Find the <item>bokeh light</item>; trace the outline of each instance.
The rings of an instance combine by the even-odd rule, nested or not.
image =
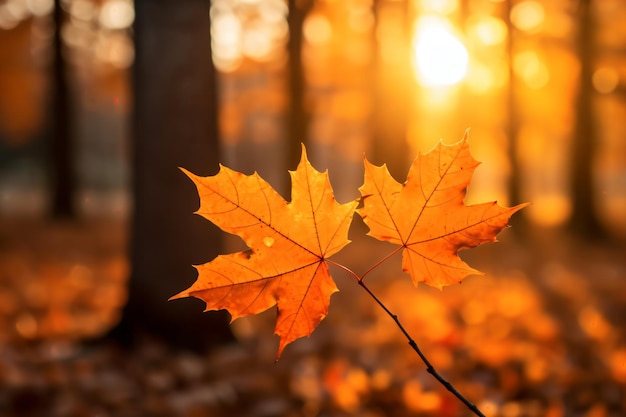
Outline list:
[[[103,4],[100,10],[99,17],[99,21],[102,26],[108,29],[124,29],[130,27],[134,20],[134,10],[133,3],[129,0],[109,0]]]
[[[504,43],[506,39],[508,31],[505,23],[501,19],[491,16],[483,16],[470,24],[470,33],[481,43],[485,45],[495,45]]]
[[[478,61],[473,61],[469,67],[466,78],[469,90],[477,94],[487,94],[506,85],[508,79],[507,75],[503,69],[506,66],[500,62],[496,62],[496,65],[488,65]]]
[[[88,22],[93,20],[98,14],[98,9],[96,4],[87,0],[76,0],[68,5],[68,11],[71,19]],[[104,5],[100,12],[100,22],[105,28],[107,23],[111,23],[111,20],[115,21],[117,19],[114,15],[115,11],[110,9],[108,6]],[[105,10],[109,8],[109,12]],[[131,26],[129,24],[124,27]],[[130,11],[133,15],[134,12]]]
[[[44,16],[48,15],[52,11],[54,4],[54,0],[26,0],[26,5],[32,15],[37,16]]]
[[[280,0],[256,1],[234,0],[217,0],[212,3],[210,12],[211,24],[212,51],[214,64],[219,71],[226,73],[234,72],[242,66],[246,59],[252,62],[283,62],[285,54],[285,46],[288,38],[287,13],[286,3]]]
[[[371,8],[365,3],[357,3],[351,6],[348,12],[348,26],[354,31],[358,33],[368,34],[374,27],[375,23],[375,19]]]
[[[532,0],[527,0],[518,3],[513,6],[510,12],[510,19],[514,26],[523,31],[529,33],[538,31],[544,21],[545,17],[544,7],[540,2]]]
[[[322,46],[330,42],[333,34],[332,27],[327,17],[319,13],[309,14],[303,25],[303,33],[305,41],[313,46]]]
[[[242,58],[242,52],[239,46],[242,36],[242,30],[240,21],[233,13],[227,12],[216,13],[212,20],[211,33],[213,58],[216,68],[225,72],[229,72],[235,70],[239,65]]]
[[[620,77],[618,72],[614,68],[608,67],[603,67],[598,69],[593,73],[592,78],[592,82],[595,89],[599,92],[604,94],[608,94],[614,91],[618,86],[620,82]]]
[[[519,53],[514,56],[513,67],[516,75],[521,78],[528,87],[532,89],[539,89],[545,87],[550,79],[550,74],[546,65],[539,56],[535,50],[527,50]]]

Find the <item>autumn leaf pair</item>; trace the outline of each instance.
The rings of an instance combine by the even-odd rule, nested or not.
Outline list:
[[[226,232],[240,236],[251,251],[220,255],[208,263],[197,266],[198,278],[192,286],[176,295],[172,299],[194,296],[206,302],[205,311],[227,309],[233,319],[262,312],[276,305],[278,310],[275,332],[280,338],[277,359],[287,345],[300,337],[309,336],[327,314],[331,295],[338,290],[329,270],[327,259],[349,244],[348,233],[355,211],[370,229],[368,235],[397,245],[402,248],[402,269],[409,274],[416,285],[420,282],[439,288],[459,282],[467,276],[480,273],[458,258],[457,251],[496,240],[497,233],[506,226],[511,215],[526,205],[503,209],[495,202],[466,206],[463,201],[471,177],[478,164],[470,154],[467,135],[454,145],[438,144],[433,150],[417,157],[411,166],[405,183],[401,184],[392,178],[385,166],[377,167],[364,158],[365,174],[360,199],[344,204],[336,202],[327,172],[321,173],[314,169],[308,160],[304,145],[300,163],[295,171],[290,171],[292,182],[292,201],[288,202],[257,174],[245,175],[221,165],[216,176],[200,177],[182,169],[196,185],[200,199],[200,207],[196,213],[206,218]]]

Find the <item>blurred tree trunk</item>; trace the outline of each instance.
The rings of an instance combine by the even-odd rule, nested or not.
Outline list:
[[[410,79],[412,75],[411,63],[409,59],[411,45],[409,15],[409,2],[405,0],[400,1],[374,0],[374,15],[376,26],[374,33],[375,50],[374,59],[374,114],[372,155],[368,157],[372,163],[379,165],[386,164],[390,173],[396,180],[403,182],[406,178],[408,167],[411,161],[408,142],[408,122],[409,112],[412,107],[410,95],[412,83]],[[376,34],[379,30],[381,16],[380,11],[383,7],[398,9],[392,14],[402,16],[402,20],[394,24],[401,25],[402,36],[401,45],[396,46],[405,53],[393,63],[385,62],[381,55],[383,51]]]
[[[203,313],[204,303],[194,298],[168,302],[168,298],[188,287],[197,277],[192,265],[210,261],[219,253],[221,244],[221,232],[214,225],[192,213],[200,207],[195,186],[177,167],[184,167],[202,176],[217,173],[219,159],[218,144],[216,82],[210,47],[209,0],[137,0],[135,31],[136,58],[134,69],[134,138],[133,181],[134,209],[131,234],[131,255],[132,269],[129,287],[129,298],[120,323],[111,334],[126,342],[134,340],[136,336],[147,334],[174,346],[201,350],[232,339],[226,315],[222,312]]]
[[[66,61],[63,52],[63,42],[61,36],[64,18],[64,14],[61,4],[62,0],[54,0],[53,16],[55,28],[53,38],[53,53],[52,84],[53,88],[52,111],[52,135],[51,139],[49,168],[52,181],[51,204],[51,216],[58,219],[75,217],[74,199],[76,188],[76,180],[74,172],[74,142],[72,132],[71,113],[71,103],[67,77]]]
[[[594,125],[592,73],[594,61],[594,25],[591,4],[591,0],[581,0],[578,4],[578,27],[577,50],[581,66],[579,90],[577,101],[576,115],[572,148],[571,171],[572,214],[569,226],[571,230],[585,238],[599,238],[604,237],[604,231],[597,214],[595,204],[596,200],[594,182],[593,165],[596,153],[597,132]]]
[[[507,94],[507,126],[506,130],[509,141],[509,156],[511,167],[511,176],[509,180],[509,196],[510,204],[513,205],[521,203],[521,184],[519,174],[517,147],[518,146],[517,139],[519,132],[519,113],[517,103],[516,78],[513,67],[514,52],[514,35],[515,29],[510,19],[510,14],[512,7],[512,0],[507,0],[504,12],[505,20],[508,29],[507,46],[508,72],[509,80]],[[515,216],[516,218],[521,216]]]
[[[314,0],[288,0],[289,13],[288,18],[289,35],[288,48],[288,74],[289,82],[288,93],[289,97],[288,136],[287,165],[289,169],[295,169],[300,160],[301,152],[301,143],[307,143],[309,118],[305,107],[306,83],[302,59],[303,27],[304,20],[314,4]]]
[[[522,203],[522,180],[518,154],[519,116],[519,110],[517,98],[516,81],[513,64],[515,49],[515,29],[510,19],[510,14],[513,4],[512,0],[507,0],[502,14],[508,30],[507,43],[508,76],[509,78],[507,94],[507,114],[506,129],[508,140],[508,155],[510,166],[510,175],[508,185],[508,191],[509,205],[513,206]],[[528,225],[524,211],[523,211],[512,217],[510,223],[515,226],[513,229],[514,233],[519,236],[524,236]]]

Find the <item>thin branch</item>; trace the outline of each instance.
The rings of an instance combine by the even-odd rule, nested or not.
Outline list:
[[[440,375],[423,353],[417,344],[403,326],[396,315],[391,312],[382,302],[365,284],[362,279],[357,281],[358,283],[374,300],[394,321],[398,327],[407,339],[409,344],[418,355],[427,367],[427,372],[437,379],[445,388],[453,394],[461,401],[475,414],[480,417],[485,417],[485,415],[471,402],[466,398],[449,382]]]
[[[396,315],[389,310],[386,306],[366,285],[363,280],[364,276],[381,263],[381,260],[360,277],[350,269],[343,265],[330,260],[325,260],[329,263],[340,268],[350,275],[355,278],[357,282],[389,316],[393,319],[397,326],[407,339],[409,344],[418,355],[425,365],[427,372],[440,382],[445,388],[455,396],[471,411],[477,416],[482,417],[486,417],[478,408],[478,407],[461,394],[453,385],[440,375],[423,353],[415,341],[401,323]],[[383,261],[387,259],[396,252],[384,257]]]

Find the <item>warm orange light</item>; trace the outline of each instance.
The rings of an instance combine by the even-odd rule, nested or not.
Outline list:
[[[469,59],[467,49],[454,33],[447,20],[431,16],[422,18],[417,22],[413,40],[414,58],[417,78],[422,85],[434,87],[452,85],[462,80],[466,73]]]
[[[535,51],[530,50],[526,51],[523,51],[515,55],[513,61],[513,68],[515,73],[524,81],[526,85],[532,89],[539,89],[544,87],[550,79],[550,74],[547,67],[543,61]]]
[[[306,19],[303,25],[303,31],[304,39],[310,44],[314,46],[322,46],[326,44],[331,40],[333,32],[332,27],[328,19],[323,14],[311,14]]]
[[[270,28],[264,25],[256,25],[244,31],[242,38],[241,46],[243,54],[258,61],[262,61],[271,55],[272,49],[272,39],[270,33]]]
[[[554,192],[550,194],[542,194],[533,196],[532,205],[528,207],[527,213],[532,220],[536,223],[543,226],[550,227],[557,226],[564,223],[571,216],[571,203],[567,195]]]
[[[134,9],[132,2],[128,0],[109,0],[102,5],[99,16],[99,21],[102,26],[108,29],[125,29],[131,26],[135,18]]]
[[[228,72],[233,71],[238,68],[242,59],[241,40],[243,33],[240,21],[235,14],[229,11],[216,11],[212,17],[211,29],[213,54],[214,63],[217,69],[224,72]]]
[[[519,29],[526,32],[534,32],[539,29],[544,20],[545,16],[543,5],[537,1],[527,0],[528,1],[523,1],[513,6],[510,13],[511,22]]]
[[[502,20],[495,17],[487,16],[481,18],[472,25],[472,33],[479,42],[485,45],[495,45],[503,43],[506,39],[508,32],[506,25]]]
[[[422,12],[440,14],[438,15],[451,14],[459,8],[459,0],[421,0],[420,5],[419,5]]]
[[[618,72],[614,69],[610,67],[604,67],[600,68],[593,73],[592,80],[593,85],[596,90],[597,91],[603,94],[608,94],[614,91],[618,86],[620,82],[620,77]]]
[[[212,50],[213,60],[217,69],[222,72],[232,72],[238,69],[246,59],[256,62],[280,62],[285,53],[284,46],[288,38],[287,11],[286,3],[281,0],[247,0],[245,9],[238,6],[238,2],[233,2],[226,0],[217,0],[212,3],[210,14],[211,20]]]

